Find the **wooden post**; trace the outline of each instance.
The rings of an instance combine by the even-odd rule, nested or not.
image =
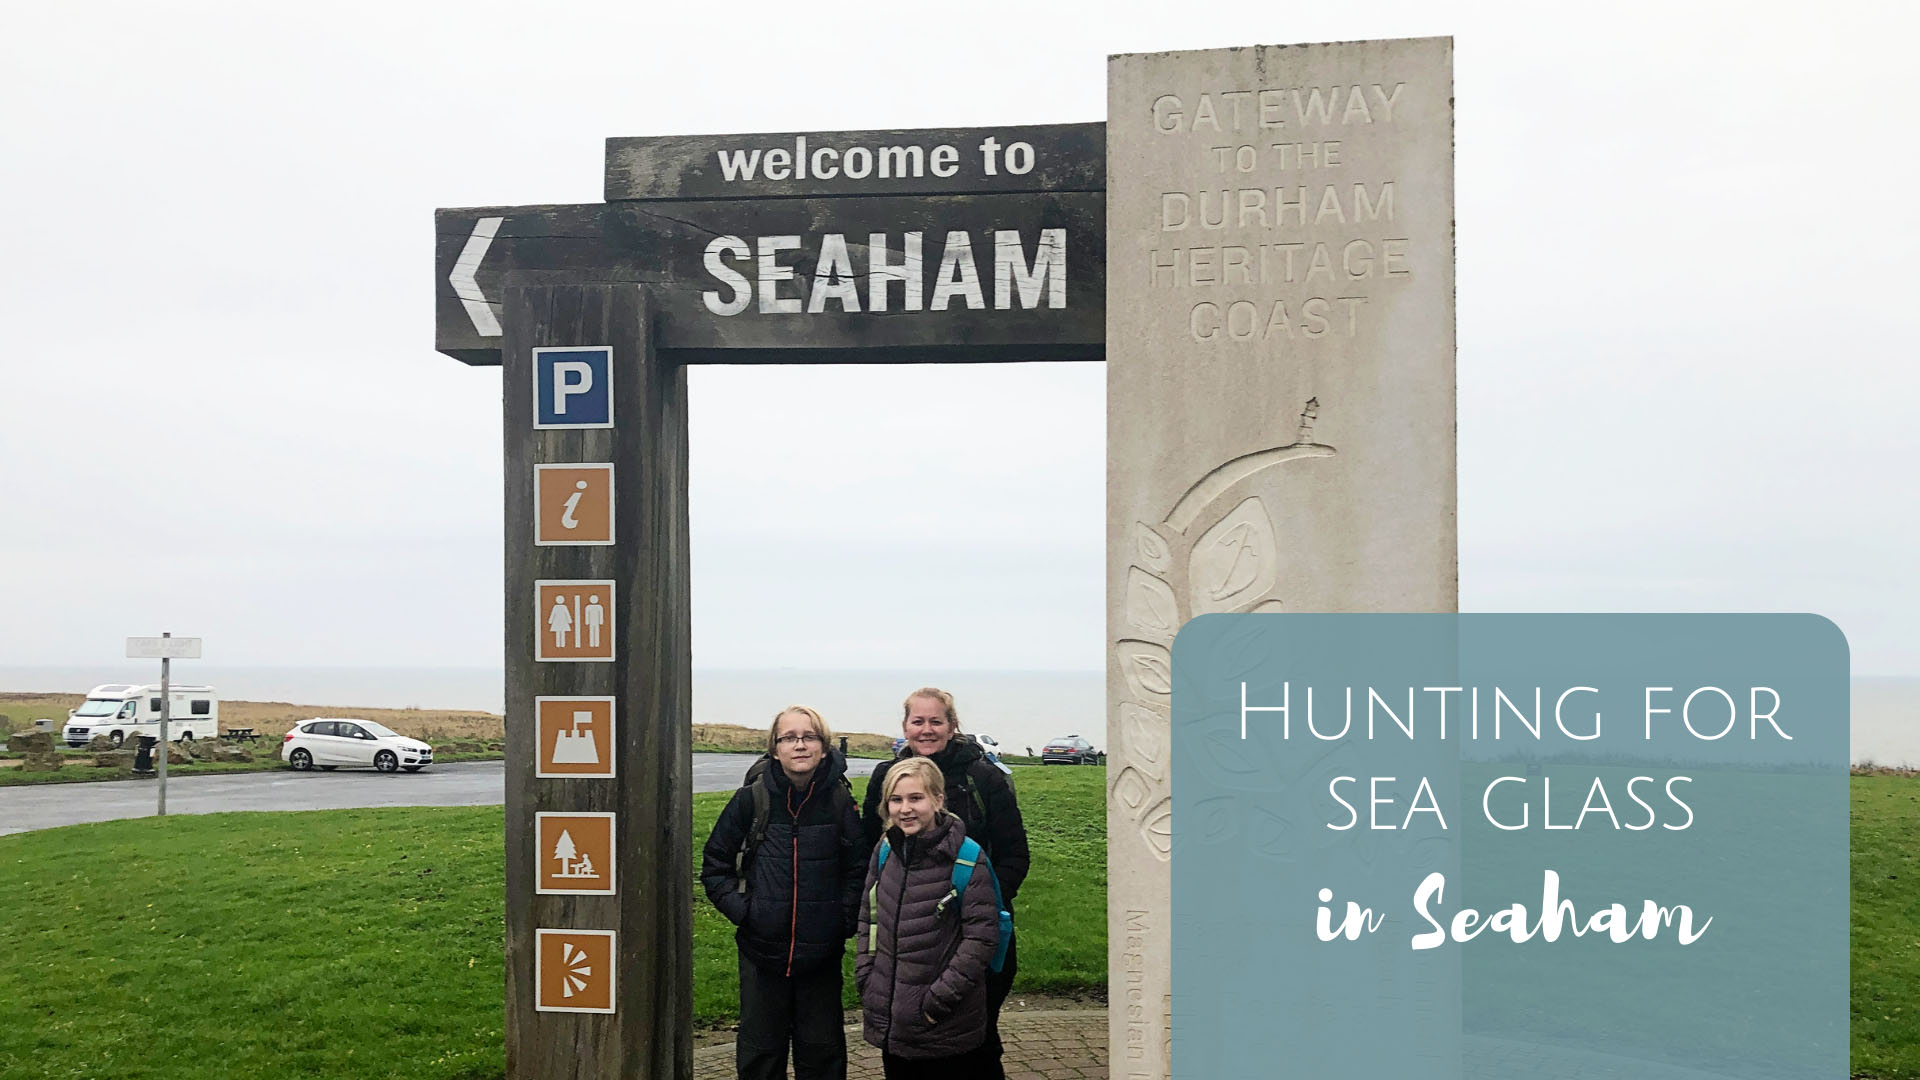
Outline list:
[[[658,360],[652,304],[640,285],[514,286],[503,295],[507,768],[506,801],[506,1055],[509,1080],[632,1078],[683,1080],[691,1074],[691,889],[690,647],[687,494],[687,400],[684,368]],[[537,546],[535,465],[612,463],[612,542],[599,546]],[[610,346],[611,427],[537,429],[536,348]],[[551,845],[541,843],[536,814],[612,817],[611,865],[594,864],[592,884],[611,886],[606,895],[553,894]],[[596,712],[584,730],[609,737],[595,745],[614,776],[540,776],[542,750],[553,760],[556,734],[541,735],[537,697],[612,698],[611,725]],[[536,581],[610,582],[604,628],[582,614],[577,595],[562,619],[536,600]],[[536,660],[553,639],[551,618],[583,640],[581,629],[610,635],[611,659]],[[610,964],[592,960],[551,934],[543,953],[541,930],[612,932]],[[551,1011],[552,1005],[592,1007],[611,979],[610,1010]],[[554,982],[556,965],[565,963],[581,973],[571,986]]]

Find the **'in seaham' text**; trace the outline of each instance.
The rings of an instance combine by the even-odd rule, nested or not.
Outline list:
[[[1517,944],[1537,939],[1551,944],[1568,932],[1574,938],[1603,933],[1615,945],[1657,938],[1663,930],[1672,929],[1679,944],[1688,945],[1702,938],[1714,919],[1707,917],[1696,929],[1693,910],[1685,904],[1667,906],[1646,898],[1635,916],[1624,902],[1609,903],[1583,918],[1572,899],[1561,898],[1558,872],[1546,869],[1538,916],[1532,919],[1525,903],[1519,901],[1486,915],[1474,908],[1462,908],[1444,923],[1434,915],[1434,906],[1445,901],[1445,875],[1436,871],[1427,875],[1414,894],[1413,904],[1419,919],[1431,928],[1413,935],[1409,946],[1416,951],[1438,948],[1449,942],[1466,943],[1486,932],[1506,935]],[[1377,931],[1387,919],[1350,900],[1340,923],[1334,926],[1331,889],[1321,888],[1315,926],[1319,941],[1352,940]]]

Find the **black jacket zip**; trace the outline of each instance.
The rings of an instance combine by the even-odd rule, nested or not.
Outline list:
[[[898,861],[900,868],[900,887],[896,898],[895,917],[890,938],[894,953],[890,977],[890,986],[887,1012],[888,1026],[886,1039],[891,1053],[892,1036],[891,1027],[893,1017],[892,1008],[897,996],[899,957],[897,945],[898,939],[898,925],[904,906],[904,897],[909,875],[908,868],[909,853],[906,849],[914,838],[903,838],[902,850]]]

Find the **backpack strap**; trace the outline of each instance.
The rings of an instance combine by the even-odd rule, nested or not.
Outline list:
[[[963,840],[952,871],[953,893],[947,899],[963,897],[976,865],[985,865],[992,888],[997,916],[997,935],[995,948],[989,959],[989,970],[996,973],[1002,971],[1012,935],[1012,916],[1006,909],[999,882],[990,860],[983,854],[979,845],[970,837]]]
[[[852,836],[840,827],[849,811],[857,820],[860,816],[860,809],[853,800],[850,783],[843,772],[836,784],[830,789],[829,794],[833,820],[836,829],[841,829],[840,842],[843,846],[850,845],[864,838],[864,832]]]
[[[753,806],[753,818],[742,845],[735,858],[737,892],[744,894],[749,890],[748,881],[754,856],[766,836],[770,815],[770,801],[767,787],[762,778],[765,763],[763,759],[749,770],[746,788]]]
[[[951,877],[955,897],[963,897],[976,865],[982,858],[980,845],[973,838],[969,837],[963,839],[952,868]],[[944,907],[944,899],[941,906]]]
[[[984,831],[988,818],[988,814],[981,787],[984,776],[983,770],[999,775],[992,765],[983,757],[970,763],[964,774],[966,781],[964,785],[975,811],[974,821],[980,825],[980,831]]]
[[[890,853],[890,842],[883,838],[877,851],[877,859],[874,885],[869,889],[868,900],[869,935],[869,955],[877,955],[877,937],[878,933],[877,912],[877,895],[880,873]]]

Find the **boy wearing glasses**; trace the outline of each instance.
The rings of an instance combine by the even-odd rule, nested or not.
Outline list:
[[[846,760],[831,745],[831,731],[816,710],[795,704],[777,714],[769,732],[769,752],[749,769],[746,782],[723,810],[703,850],[702,883],[712,904],[735,925],[740,975],[740,1018],[736,1044],[736,1069],[740,1080],[785,1080],[790,1046],[795,1080],[845,1080],[847,1055],[841,1012],[842,964],[846,941],[854,932],[866,868],[864,830],[846,780]]]

